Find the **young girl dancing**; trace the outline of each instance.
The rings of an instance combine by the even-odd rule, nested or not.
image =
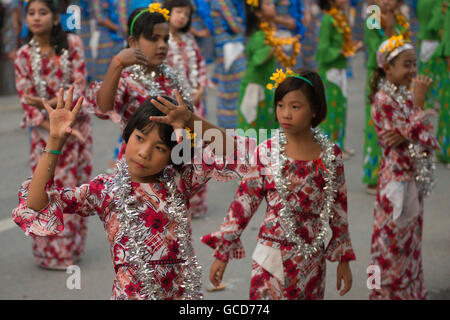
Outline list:
[[[259,129],[265,129],[269,130],[278,127],[274,119],[273,96],[273,92],[265,87],[270,80],[270,76],[275,68],[274,48],[266,43],[264,33],[261,29],[260,24],[266,24],[273,25],[276,14],[275,7],[272,0],[260,0],[255,2],[248,1],[246,5],[246,36],[249,37],[246,48],[247,64],[246,71],[240,85],[240,92],[237,128],[241,129],[250,134],[247,130],[254,129],[257,135]]]
[[[206,110],[204,102],[205,92],[208,82],[206,75],[206,65],[199,48],[194,38],[189,32],[191,21],[193,8],[189,0],[168,0],[163,5],[170,13],[170,18],[169,22],[170,30],[169,46],[166,63],[185,77],[186,84],[192,93],[191,100],[194,106],[194,111],[196,115],[202,118],[206,118]],[[190,200],[190,208],[193,218],[201,218],[206,216],[208,208],[207,205],[207,191],[205,186]]]
[[[44,103],[50,118],[50,136],[44,153],[31,180],[25,181],[19,192],[19,205],[13,212],[13,219],[27,234],[42,235],[57,234],[64,230],[65,213],[86,216],[97,214],[103,223],[110,246],[116,276],[113,285],[112,299],[201,299],[201,271],[192,247],[190,217],[187,211],[188,199],[213,176],[218,182],[240,177],[248,171],[248,165],[236,165],[242,162],[238,156],[238,147],[231,151],[228,146],[242,143],[242,138],[226,136],[223,130],[201,119],[188,110],[180,95],[175,91],[176,101],[169,97],[154,97],[144,102],[132,116],[124,130],[123,137],[127,144],[124,158],[118,162],[116,172],[111,175],[99,175],[88,183],[78,187],[56,188],[53,183],[53,176],[59,152],[63,146],[81,107],[83,99],[78,100],[75,108],[71,111],[73,87],[64,103],[62,89],[59,94],[56,110]],[[176,157],[174,135],[185,127],[194,130],[194,124],[197,120],[201,122],[202,134],[212,129],[219,133],[223,143],[213,142],[214,148],[207,147],[189,163],[176,163]],[[189,147],[181,149],[192,153],[190,140],[185,140]]]
[[[365,112],[366,110],[363,170],[363,182],[367,187],[368,194],[375,194],[376,192],[381,156],[381,150],[378,144],[377,136],[373,124],[373,119],[370,118],[371,102],[369,98],[370,86],[370,82],[377,67],[376,55],[379,47],[382,42],[392,36],[397,35],[403,35],[405,39],[409,39],[409,24],[404,16],[396,9],[398,0],[375,0],[375,4],[381,9],[381,20],[380,25],[370,29],[365,22],[364,27],[364,41],[367,48],[367,66],[366,89]]]
[[[221,281],[227,264],[230,258],[239,259],[246,255],[240,239],[242,233],[264,198],[267,203],[267,210],[259,234],[256,248],[253,254],[252,274],[250,288],[250,299],[324,299],[326,260],[338,262],[337,273],[337,287],[342,296],[351,289],[352,277],[348,261],[356,259],[351,245],[347,219],[347,198],[343,163],[341,150],[316,128],[326,115],[327,109],[323,84],[318,74],[311,71],[299,71],[295,73],[289,70],[286,74],[281,71],[274,75],[277,87],[275,93],[276,119],[281,125],[280,132],[256,147],[257,165],[251,167],[249,173],[243,178],[219,231],[203,236],[202,241],[214,249],[215,261],[210,268],[210,282],[217,287]],[[327,223],[332,228],[332,237],[326,249],[324,242],[327,235]],[[345,286],[341,289],[341,281],[344,280]]]
[[[344,12],[345,8],[349,1],[347,0],[320,0],[320,6],[324,13],[320,25],[318,51],[317,49],[316,58],[318,65],[319,73],[324,81],[328,109],[327,116],[321,127],[330,138],[334,142],[344,151],[344,158],[348,158],[352,152],[344,150],[347,110],[347,76],[346,71],[348,58],[354,55],[356,51],[362,48],[362,42],[354,42],[352,38],[350,26],[348,19]]]
[[[82,40],[74,34],[66,34],[59,22],[59,16],[53,1],[31,0],[26,5],[26,22],[29,28],[27,43],[17,51],[15,63],[16,86],[24,112],[21,127],[29,127],[31,132],[30,169],[34,172],[49,137],[49,124],[48,115],[41,101],[42,98],[48,99],[51,106],[56,106],[56,97],[59,89],[74,85],[74,95],[78,97],[84,95],[86,83],[86,69],[84,58]],[[67,140],[66,146],[61,150],[59,162],[55,163],[56,169],[54,182],[57,187],[68,186],[73,187],[89,181],[92,170],[92,130],[90,117],[84,107],[79,113],[74,124],[72,134]],[[47,237],[33,237],[33,254],[38,265],[49,268],[62,269],[75,263],[83,253],[87,231],[86,219],[72,214],[65,219],[65,231],[58,235]]]
[[[415,48],[400,36],[390,38],[382,43],[377,54],[378,67],[374,75],[371,91],[372,106],[371,114],[383,154],[381,161],[374,215],[374,221],[371,250],[371,264],[380,268],[381,288],[371,290],[370,299],[426,299],[427,292],[424,286],[421,248],[423,217],[423,198],[431,191],[433,166],[432,157],[433,150],[439,147],[434,136],[432,123],[427,118],[437,111],[431,109],[424,111],[423,108],[426,94],[431,84],[431,79],[425,76],[416,76],[416,61]],[[395,131],[398,135],[394,137],[389,136],[389,131]],[[411,84],[414,88],[410,91]]]

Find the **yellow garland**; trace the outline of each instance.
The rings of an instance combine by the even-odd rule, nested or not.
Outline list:
[[[153,3],[149,5],[149,7],[148,11],[151,13],[158,13],[162,14],[167,21],[169,21],[169,17],[170,11],[166,9],[161,8],[159,3]]]
[[[386,51],[391,52],[396,48],[399,47],[403,46],[405,42],[403,35],[398,35],[400,36],[393,36],[389,38],[387,43],[381,48],[380,47],[380,52],[385,53]]]
[[[259,5],[259,0],[247,0],[246,3],[251,6],[256,7],[260,6]]]
[[[194,147],[195,145],[195,139],[196,135],[189,127],[185,127],[185,131],[186,130],[188,135],[187,139],[190,140],[191,140],[191,147]]]
[[[294,73],[289,67],[288,69],[287,67],[286,72],[285,74],[282,69],[277,69],[276,72],[274,72],[270,78],[270,80],[274,81],[274,84],[270,83],[266,86],[268,90],[271,90],[278,87],[287,77],[288,76],[294,74]]]
[[[353,56],[356,52],[354,42],[352,41],[351,32],[350,26],[347,18],[342,11],[335,8],[333,8],[324,12],[328,14],[332,17],[334,21],[333,25],[336,27],[338,32],[343,35],[344,42],[343,45],[343,54],[345,57],[349,57]]]
[[[266,22],[262,22],[260,25],[260,29],[264,32],[265,38],[265,43],[275,49],[274,54],[275,59],[284,67],[288,67],[296,65],[296,59],[300,52],[300,43],[297,37],[277,38],[275,35],[276,29],[270,25]],[[293,45],[293,51],[291,57],[289,57],[284,53],[282,47],[285,45]]]
[[[399,13],[394,13],[394,16],[398,24],[404,29],[401,33],[406,40],[409,40],[410,34],[410,25],[407,20],[407,19],[403,14]]]

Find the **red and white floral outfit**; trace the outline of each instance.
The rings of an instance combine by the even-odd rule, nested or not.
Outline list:
[[[287,241],[281,225],[279,216],[281,196],[277,190],[274,179],[274,168],[270,166],[270,153],[273,137],[259,145],[257,149],[258,162],[242,180],[220,230],[203,237],[202,241],[213,248],[215,257],[225,262],[231,258],[238,259],[245,257],[245,252],[240,240],[240,236],[264,198],[267,204],[266,214],[260,230],[255,251],[253,255],[252,275],[250,289],[250,300],[267,299],[324,299],[326,260],[342,262],[355,260],[348,231],[347,214],[347,196],[341,150],[335,145],[334,152],[337,158],[336,178],[337,190],[332,210],[333,216],[329,222],[333,234],[328,246],[309,259],[295,253],[294,244]],[[325,193],[323,189],[325,182],[320,159],[312,161],[299,161],[288,157],[285,172],[290,183],[288,201],[292,207],[297,225],[297,232],[307,244],[318,235],[319,229],[319,215],[325,203]]]
[[[65,231],[57,235],[45,237],[33,237],[33,253],[37,263],[43,267],[58,268],[63,268],[73,264],[78,260],[84,249],[87,232],[86,218],[74,215],[65,217]],[[82,107],[73,128],[79,131],[86,141],[81,142],[73,136],[69,137],[59,157],[54,179],[55,185],[59,187],[66,186],[75,187],[89,181],[92,170],[92,128],[89,114]],[[35,170],[47,141],[49,135],[48,131],[39,126],[48,117],[47,112],[27,104],[24,96],[28,90],[30,95],[37,96],[38,90],[35,85],[31,57],[31,47],[27,44],[18,50],[15,60],[15,66],[16,86],[24,112],[21,124],[22,128],[29,127],[31,132],[30,164],[31,172]],[[86,68],[82,41],[78,36],[68,33],[70,71],[71,75],[71,82],[65,85],[74,85],[74,105],[78,97],[85,95],[86,81]],[[42,69],[40,76],[45,83],[48,97],[52,98],[56,97],[63,81],[64,71],[60,63],[59,56],[41,58]]]
[[[127,264],[129,254],[128,239],[126,235],[122,235],[117,205],[111,192],[114,182],[115,175],[100,175],[88,183],[75,188],[56,188],[51,183],[47,184],[46,190],[49,200],[49,204],[39,212],[34,211],[26,206],[30,180],[26,180],[19,191],[19,204],[12,214],[14,220],[27,234],[36,235],[48,235],[57,234],[64,229],[63,223],[68,214],[75,213],[85,217],[97,214],[103,223],[110,246],[114,269],[116,275],[112,290],[112,299],[140,299],[139,290],[143,284],[136,280],[134,267]],[[136,208],[139,208],[139,218],[141,223],[145,225],[143,234],[147,234],[146,244],[149,256],[147,261],[155,267],[154,280],[163,290],[163,299],[179,299],[183,293],[182,256],[179,250],[179,241],[177,233],[178,223],[170,218],[169,207],[167,203],[168,191],[163,183],[137,183],[131,182],[131,195],[137,198]],[[248,164],[237,165],[238,159],[242,157],[237,149],[226,157],[216,157],[210,149],[204,152],[201,164],[187,165],[177,170],[174,179],[177,190],[184,198],[187,204],[187,199],[212,178],[218,181],[225,181],[241,177],[248,172]]]
[[[423,195],[419,192],[414,178],[416,174],[414,160],[410,155],[407,143],[394,148],[388,146],[383,136],[385,132],[394,131],[401,135],[411,142],[419,143],[431,151],[438,146],[431,123],[426,120],[426,115],[423,110],[414,107],[412,100],[406,98],[404,106],[383,90],[379,90],[376,95],[372,104],[371,115],[383,153],[378,181],[378,188],[374,212],[374,221],[371,248],[371,265],[380,267],[381,288],[371,290],[370,299],[427,299],[427,291],[424,286],[421,245],[422,241],[423,215]]]

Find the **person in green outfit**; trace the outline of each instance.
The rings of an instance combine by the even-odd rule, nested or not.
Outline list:
[[[375,195],[378,181],[378,174],[381,157],[381,150],[378,144],[378,140],[370,114],[371,102],[369,98],[370,86],[370,82],[377,66],[376,57],[377,50],[382,42],[394,35],[403,35],[405,39],[409,39],[409,26],[405,18],[398,10],[398,0],[375,0],[375,4],[380,8],[381,14],[380,26],[374,27],[366,22],[364,26],[364,40],[367,50],[367,72],[365,96],[365,110],[366,114],[365,129],[364,154],[363,163],[363,183],[367,185],[367,192],[371,194]]]
[[[349,22],[344,12],[346,6],[350,0],[320,0],[319,5],[324,14],[320,23],[319,38],[319,43],[316,55],[319,73],[325,85],[327,104],[329,107],[325,121],[321,123],[320,128],[327,134],[331,141],[335,142],[343,151],[343,155],[344,159],[350,157],[351,153],[344,148],[346,121],[347,97],[347,59],[363,46],[362,42],[353,42],[351,35],[351,30]]]
[[[432,78],[433,84],[427,98],[425,108],[434,108],[439,110],[438,131],[438,140],[442,149],[437,154],[438,159],[445,163],[450,169],[449,120],[449,100],[450,92],[449,81],[448,58],[450,55],[450,45],[445,43],[446,40],[444,36],[445,30],[450,34],[448,30],[450,26],[448,21],[445,29],[445,19],[448,14],[447,12],[448,0],[418,0],[418,15],[420,26],[419,32],[420,64],[419,72]]]
[[[275,7],[272,0],[257,0],[255,1],[247,0],[246,9],[246,33],[248,40],[246,48],[247,62],[246,72],[241,81],[238,114],[237,128],[244,130],[246,136],[257,137],[259,143],[270,137],[270,129],[276,129],[278,125],[275,120],[273,104],[273,92],[266,88],[266,84],[270,82],[270,78],[275,67],[274,48],[265,43],[265,34],[260,28],[260,22],[266,22],[273,25],[276,14]],[[264,134],[258,135],[259,129],[267,129],[268,134],[265,137]]]

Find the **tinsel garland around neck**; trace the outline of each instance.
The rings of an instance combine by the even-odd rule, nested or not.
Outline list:
[[[410,156],[414,159],[415,173],[415,180],[417,183],[419,191],[424,196],[429,196],[434,188],[434,177],[435,165],[432,156],[428,154],[426,148],[419,143],[415,142],[409,141],[408,148]],[[412,94],[410,90],[404,86],[397,87],[386,79],[382,79],[379,84],[378,88],[384,92],[392,98],[399,104],[400,108],[407,117],[411,112],[410,108],[406,105],[406,100],[412,100]]]
[[[337,163],[334,151],[334,144],[318,129],[312,129],[314,137],[321,147],[322,151],[322,156],[321,160],[325,168],[323,174],[326,185],[323,189],[326,195],[322,211],[320,214],[320,229],[316,238],[311,241],[311,243],[306,243],[296,231],[298,227],[292,207],[289,203],[288,198],[290,194],[289,187],[290,182],[284,170],[287,162],[287,157],[285,153],[285,147],[287,140],[282,127],[279,132],[278,139],[272,146],[272,148],[279,148],[278,152],[280,160],[276,164],[274,179],[277,190],[281,198],[281,208],[279,212],[280,224],[288,241],[296,244],[295,249],[299,255],[302,255],[306,260],[320,252],[323,245],[328,235],[327,227],[329,220],[333,215],[332,211],[338,186],[336,184],[336,171]]]
[[[172,68],[165,64],[158,65],[157,72],[154,71],[147,73],[144,67],[140,65],[134,65],[127,68],[130,73],[132,78],[136,81],[140,83],[146,88],[149,95],[152,96],[158,96],[166,93],[162,91],[160,84],[154,78],[160,75],[169,80],[171,89],[177,89],[185,100],[191,102],[192,98],[192,93],[190,88],[186,85],[186,81],[185,77],[172,69]]]
[[[44,98],[49,98],[46,87],[47,87],[47,82],[42,79],[42,62],[41,49],[37,41],[33,37],[28,44],[30,48],[30,53],[32,72],[32,78],[39,97]],[[63,49],[61,54],[59,60],[62,70],[63,77],[61,87],[66,88],[71,80],[71,67],[69,59],[69,52],[67,49]]]
[[[141,213],[136,197],[131,194],[131,179],[126,161],[123,159],[117,163],[117,171],[114,177],[114,181],[110,187],[112,192],[120,223],[119,236],[121,238],[126,237],[128,240],[127,244],[128,250],[125,259],[127,263],[134,267],[136,277],[140,284],[140,289],[138,293],[142,299],[156,300],[160,300],[164,298],[164,292],[161,284],[155,282],[154,274],[155,270],[150,261],[151,255],[148,251],[146,243],[146,231],[148,228],[140,217]],[[166,211],[170,219],[176,222],[178,226],[177,233],[180,256],[184,261],[181,269],[183,270],[182,278],[184,291],[182,298],[190,300],[197,300],[202,298],[201,291],[201,268],[198,264],[197,258],[194,254],[191,236],[189,229],[189,219],[184,198],[177,190],[174,178],[175,172],[173,168],[169,166],[164,170],[162,181],[167,192],[167,204]]]
[[[188,78],[190,87],[192,91],[199,87],[199,83],[198,79],[199,77],[199,73],[197,59],[197,54],[195,50],[194,43],[195,40],[182,33],[178,33],[178,36],[185,45],[182,49],[185,51],[188,58],[189,76]],[[171,52],[172,50],[174,68],[180,72],[183,71],[183,74],[188,74],[183,59],[181,49],[178,43],[174,39],[171,33],[169,40],[169,44]]]

